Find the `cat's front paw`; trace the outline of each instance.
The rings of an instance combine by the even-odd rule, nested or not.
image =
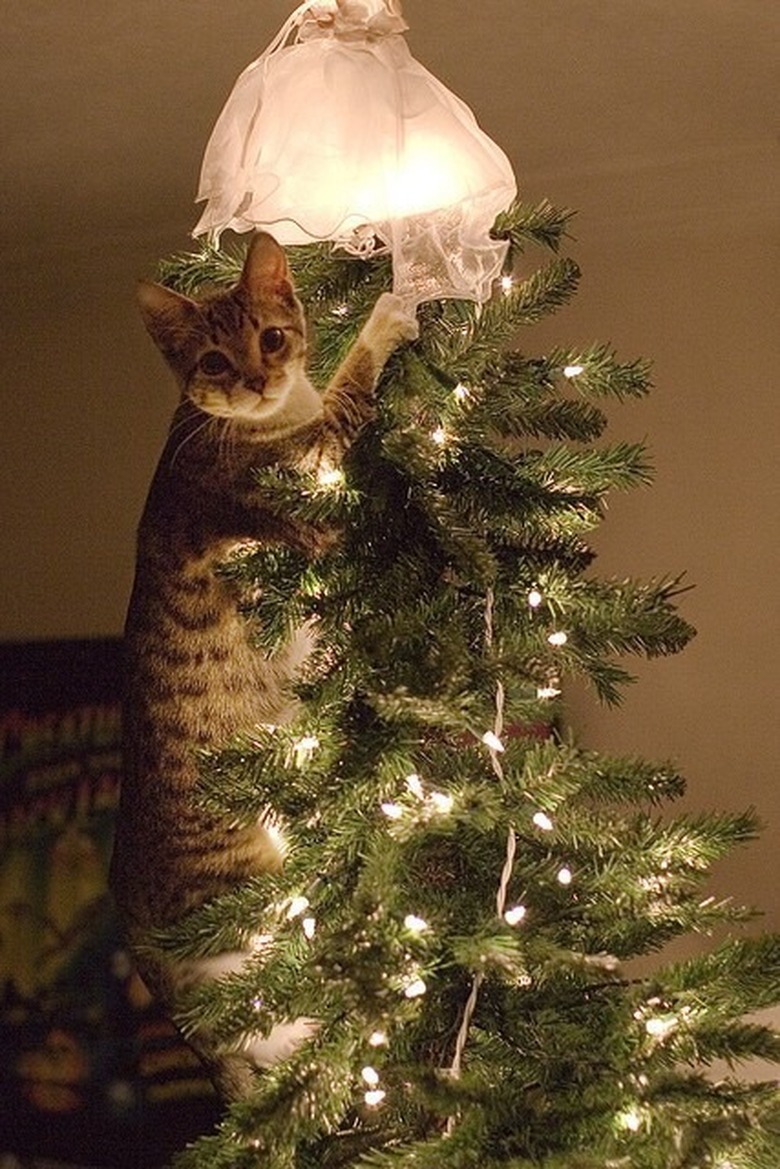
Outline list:
[[[415,340],[419,335],[419,326],[415,316],[406,306],[403,300],[398,296],[392,293],[387,292],[380,295],[374,307],[371,317],[370,323],[382,331],[390,344],[394,347],[405,341]]]
[[[283,1023],[276,1026],[267,1037],[253,1037],[244,1046],[244,1055],[257,1067],[266,1068],[291,1057],[303,1043],[315,1036],[319,1028],[319,1024],[315,1019],[301,1018],[293,1022]]]

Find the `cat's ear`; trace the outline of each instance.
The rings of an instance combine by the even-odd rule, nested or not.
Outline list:
[[[142,281],[138,283],[137,296],[142,317],[148,331],[161,349],[168,350],[172,338],[196,318],[199,310],[196,301],[154,282]]]
[[[270,294],[275,294],[285,301],[294,297],[291,275],[286,255],[273,236],[265,232],[256,232],[250,243],[241,277],[239,282],[249,293],[254,301]]]

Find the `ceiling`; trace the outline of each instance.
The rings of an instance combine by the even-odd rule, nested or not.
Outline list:
[[[509,153],[526,193],[576,204],[585,217],[588,233],[630,222],[647,232],[702,218],[728,232],[742,221],[775,223],[777,147],[775,113],[779,74],[780,6],[766,0],[509,0],[403,0],[413,54],[471,105],[484,128]],[[4,253],[18,265],[43,252],[79,252],[110,237],[133,249],[156,246],[161,236],[181,247],[197,216],[193,201],[202,151],[215,118],[238,72],[262,50],[294,6],[286,0],[3,0],[4,64],[0,105],[2,156]],[[606,177],[611,198],[603,198]]]

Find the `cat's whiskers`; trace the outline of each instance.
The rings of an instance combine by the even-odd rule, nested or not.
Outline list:
[[[227,470],[232,471],[238,464],[237,451],[238,445],[238,434],[240,427],[238,420],[233,418],[222,419],[223,424],[220,431],[218,450],[218,456]]]
[[[181,416],[178,420],[173,422],[169,429],[168,434],[169,439],[178,431],[190,424],[194,425],[194,421],[197,415],[206,414],[210,416],[210,412],[203,409],[199,406],[194,409],[185,407],[183,403],[180,407],[181,412]],[[179,411],[174,414],[174,420],[179,412]]]
[[[171,425],[168,432],[168,438],[172,437],[178,431],[185,426],[191,421],[192,417],[191,413],[186,413],[179,420]]]
[[[215,417],[211,415],[206,415],[205,420],[194,427],[182,440],[177,446],[171,457],[169,466],[172,468],[182,450],[191,440],[197,436],[208,427],[217,421]]]

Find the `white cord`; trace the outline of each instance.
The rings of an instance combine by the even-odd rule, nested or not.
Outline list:
[[[463,1056],[480,990],[485,979],[485,973],[480,971],[474,977],[470,994],[464,1008],[463,1016],[455,1045],[452,1064],[448,1070],[449,1075],[456,1079],[460,1076]],[[517,846],[515,827],[510,824],[505,860],[496,897],[496,910],[499,917],[505,913],[509,885],[513,872]],[[500,740],[504,723],[505,692],[503,684],[499,679],[496,688],[496,710],[493,733]],[[492,589],[487,592],[485,615],[485,638],[488,648],[493,645],[494,628],[493,624],[494,594]],[[499,781],[503,781],[504,775],[499,752],[490,747],[491,764]],[[456,1118],[453,1114],[448,1120],[445,1132],[447,1136],[451,1135],[456,1123]]]

